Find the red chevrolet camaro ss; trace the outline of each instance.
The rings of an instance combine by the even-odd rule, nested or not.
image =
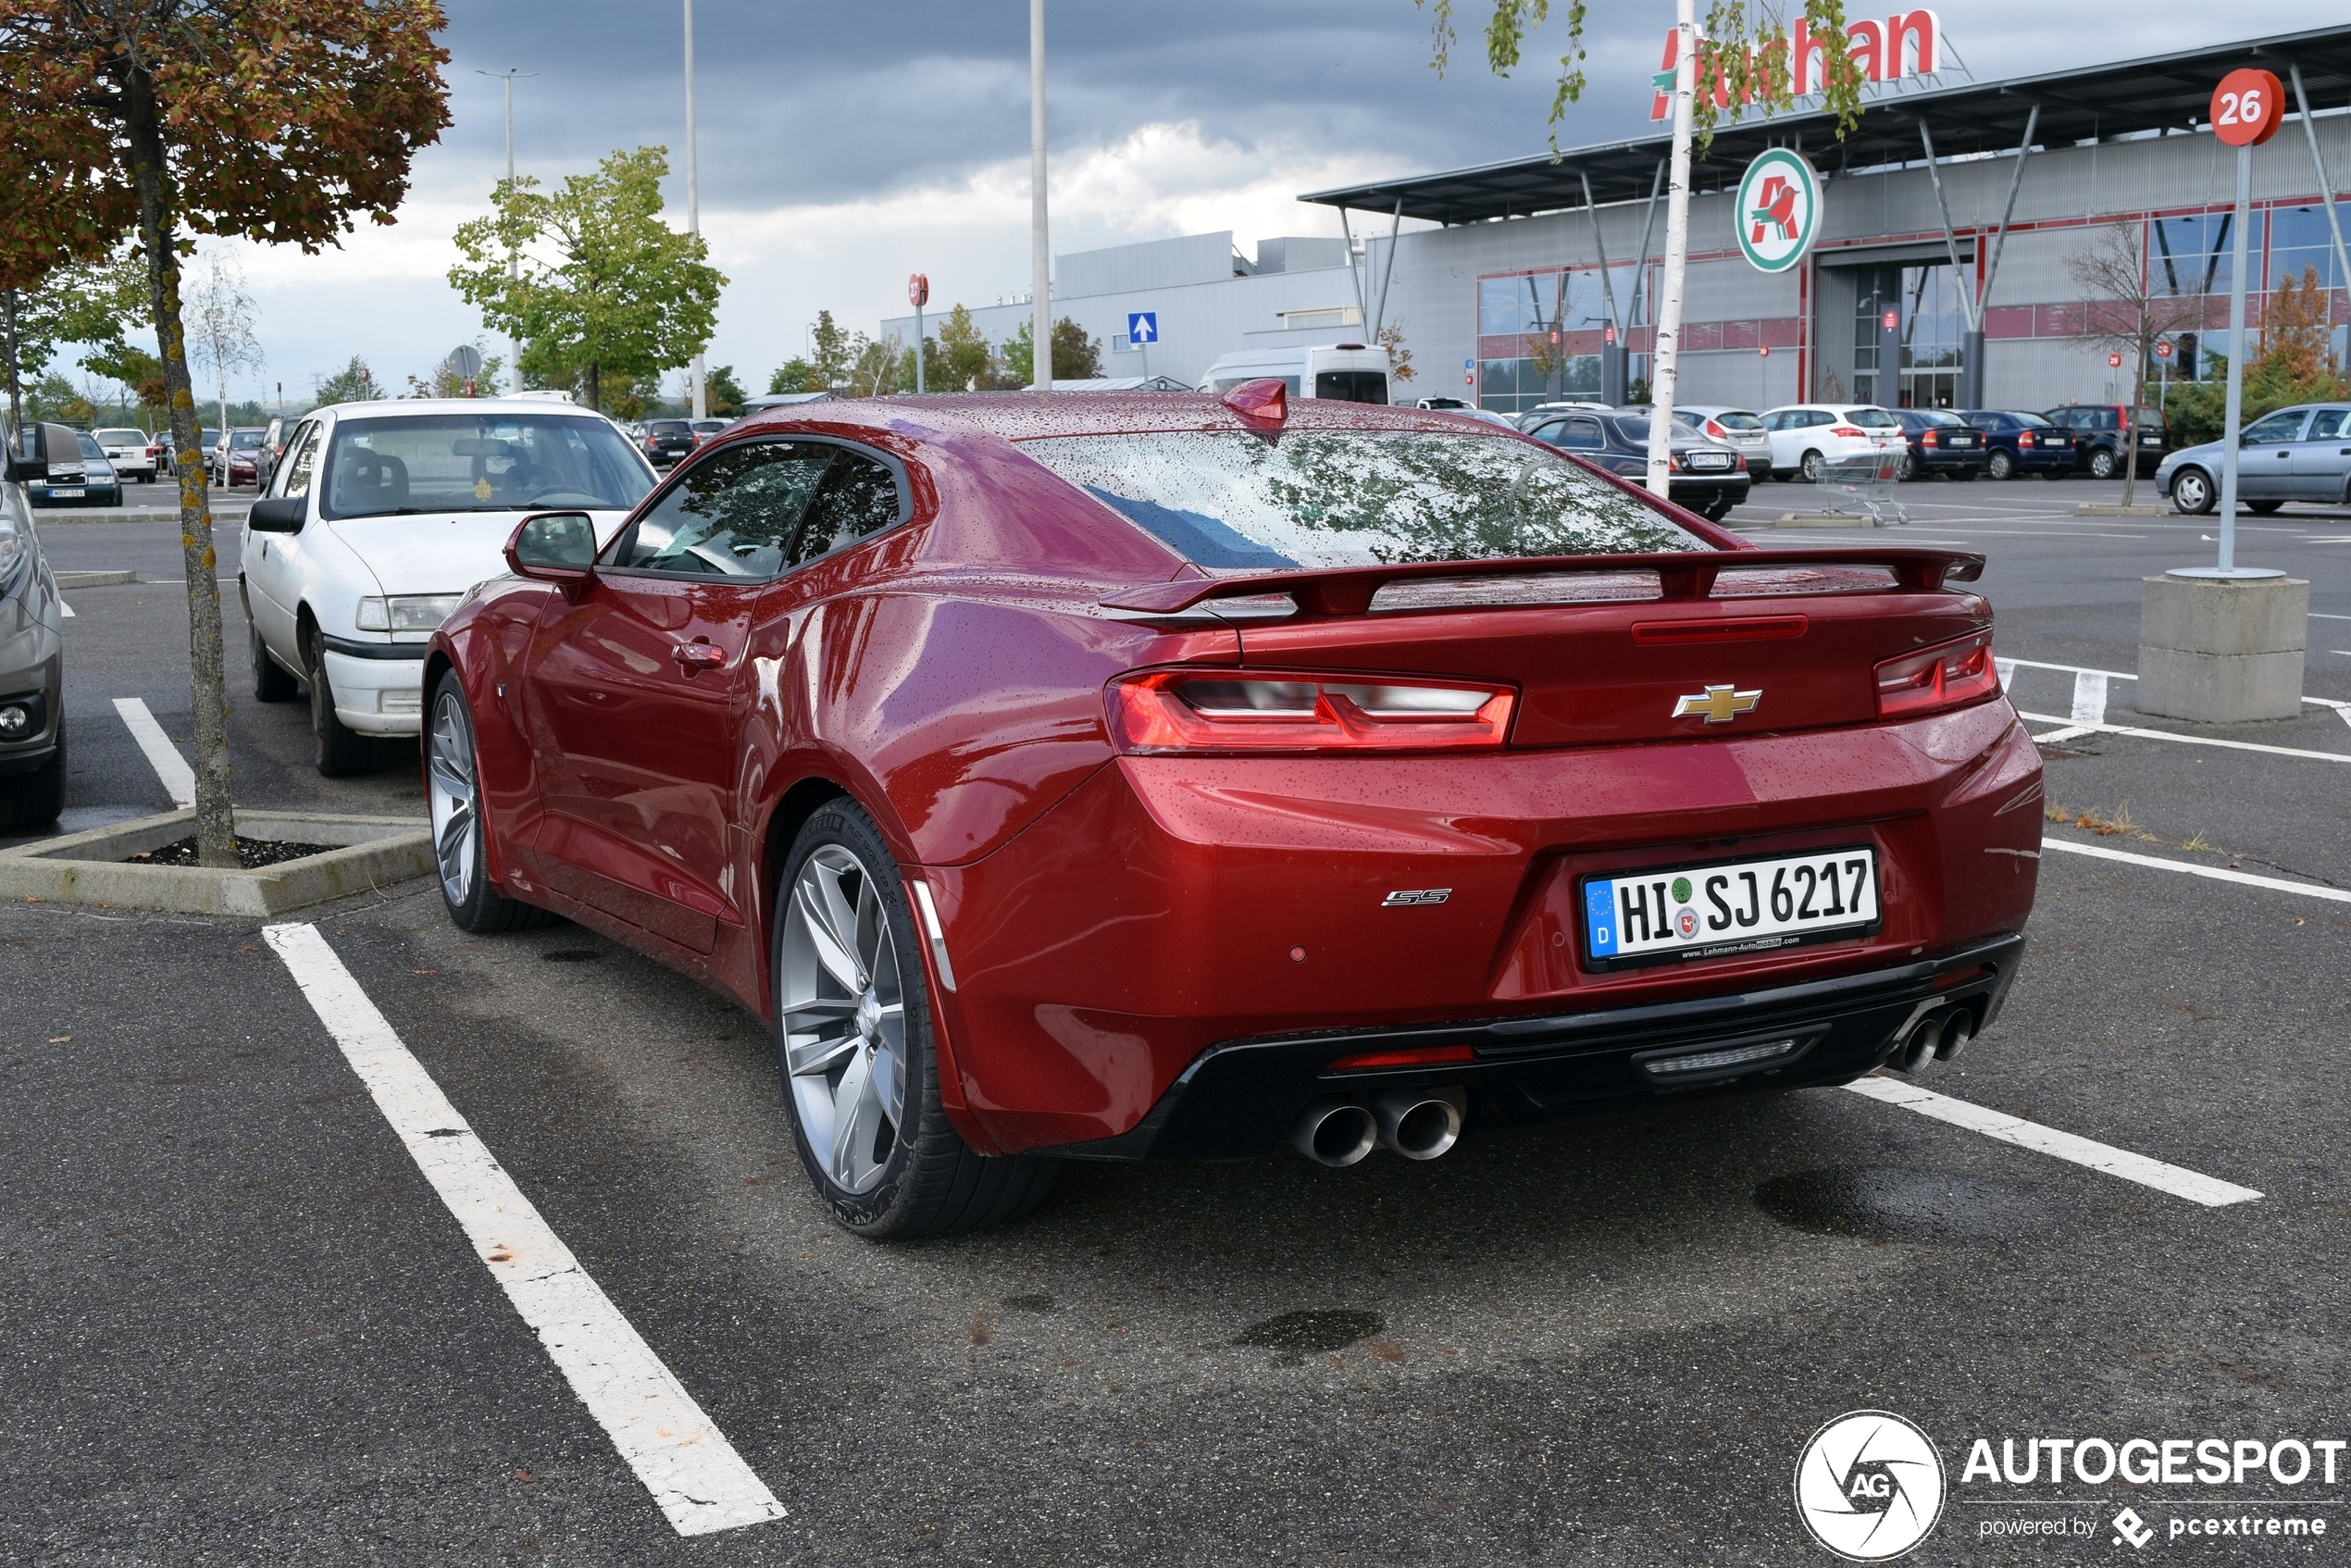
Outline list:
[[[583,512],[525,518],[506,552],[515,575],[481,585],[438,631],[427,665],[427,775],[445,900],[460,927],[489,932],[560,913],[720,989],[773,1023],[791,1126],[811,1178],[841,1222],[868,1235],[916,1235],[1016,1216],[1041,1198],[1061,1158],[1239,1158],[1289,1143],[1334,1166],[1385,1149],[1433,1159],[1469,1128],[1850,1079],[1952,1052],[1992,1019],[2016,973],[2038,866],[2041,765],[1997,679],[1977,555],[1879,547],[1765,553],[1572,456],[1503,429],[1440,413],[1284,398],[1279,381],[1225,394],[998,394],[834,403],[744,419],[695,453],[603,545]]]

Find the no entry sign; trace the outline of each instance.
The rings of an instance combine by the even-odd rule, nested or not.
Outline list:
[[[2215,133],[2222,143],[2234,146],[2259,145],[2270,140],[2283,124],[2283,93],[2279,78],[2268,70],[2249,68],[2233,70],[2223,78],[2213,94],[2210,112]]]

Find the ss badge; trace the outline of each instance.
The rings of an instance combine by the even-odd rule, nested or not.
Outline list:
[[[1448,901],[1450,891],[1449,888],[1397,890],[1387,893],[1381,907],[1402,907],[1443,904]]]

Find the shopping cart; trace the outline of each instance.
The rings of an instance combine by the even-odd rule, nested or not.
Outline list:
[[[1896,496],[1906,453],[1899,447],[1889,447],[1868,454],[1824,462],[1817,482],[1822,497],[1822,510],[1827,514],[1867,514],[1875,527],[1908,526],[1908,514]]]

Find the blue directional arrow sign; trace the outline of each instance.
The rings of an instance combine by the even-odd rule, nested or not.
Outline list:
[[[1155,312],[1135,312],[1128,315],[1128,335],[1130,342],[1138,344],[1159,342],[1159,330]]]

